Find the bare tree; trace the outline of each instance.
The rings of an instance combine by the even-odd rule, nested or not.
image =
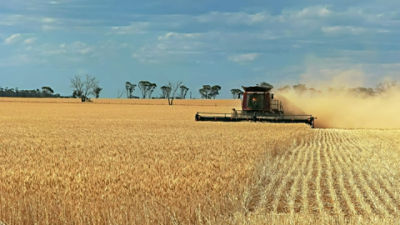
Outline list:
[[[174,83],[170,82],[169,81],[168,87],[169,87],[171,91],[170,92],[170,96],[168,98],[168,103],[169,105],[173,105],[173,102],[176,96],[176,93],[178,89],[179,89],[182,84],[183,83],[179,81]]]
[[[118,90],[117,94],[117,98],[122,98],[123,94],[124,96],[124,91],[120,90]]]
[[[77,75],[71,79],[71,86],[74,90],[73,91],[73,97],[76,98],[81,98],[81,97],[83,94],[84,85],[82,81],[80,76]]]
[[[90,101],[90,95],[96,96],[95,89],[99,87],[96,78],[89,75],[85,75],[85,80],[82,80],[80,76],[76,76],[71,79],[71,87],[74,89],[73,93],[73,97],[80,97],[82,102]]]

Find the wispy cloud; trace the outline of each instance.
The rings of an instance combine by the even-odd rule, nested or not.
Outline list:
[[[196,33],[181,33],[173,32],[169,32],[165,34],[158,37],[158,40],[163,40],[180,39],[192,39],[200,36],[202,34]]]
[[[36,43],[37,38],[31,37],[24,40],[21,37],[19,41],[20,45],[15,46],[15,52],[9,56],[8,59],[4,59],[6,63],[12,60],[19,59],[19,60],[7,65],[24,65],[35,64],[52,63],[60,61],[64,63],[62,64],[84,62],[98,56],[96,53],[96,48],[92,45],[82,42],[78,41],[67,43],[55,44],[57,43]]]
[[[19,40],[21,38],[21,34],[17,33],[15,34],[13,34],[6,38],[4,41],[5,44],[8,45],[12,44]]]
[[[257,53],[248,53],[244,54],[239,54],[233,55],[228,57],[228,59],[234,62],[239,63],[250,62],[256,60],[259,56],[259,54]]]
[[[267,20],[272,18],[273,17],[269,14],[265,12],[252,13],[240,12],[213,12],[201,15],[195,17],[196,21],[202,23],[223,23],[233,25],[238,25],[242,24],[247,25],[255,25],[259,23],[265,22]]]
[[[90,46],[84,42],[76,41],[77,42],[68,43],[64,43],[57,45],[51,45],[49,44],[43,45],[37,48],[38,53],[42,55],[51,56],[60,56],[64,55],[69,56],[87,56],[94,52],[94,47]]]
[[[311,7],[307,7],[300,10],[286,11],[288,12],[283,14],[286,15],[290,17],[301,18],[311,18],[322,17],[326,17],[332,14],[332,11],[327,7],[329,6],[309,6]]]
[[[146,33],[148,28],[149,28],[150,23],[148,22],[132,22],[128,25],[124,26],[112,26],[111,28],[111,32],[108,33],[111,34],[117,34],[121,35],[132,34],[141,34]]]
[[[185,33],[171,32],[167,32],[158,36],[153,42],[146,44],[133,52],[132,57],[142,63],[156,63],[177,60],[184,61],[191,60],[189,56],[193,56],[208,53],[206,52],[212,48],[205,41],[213,34],[197,33]]]
[[[53,23],[57,20],[55,18],[45,17],[40,20],[44,23]]]
[[[24,40],[24,44],[33,44],[36,40],[36,38],[28,38]]]
[[[360,34],[366,32],[366,29],[362,27],[346,26],[324,26],[321,29],[324,33],[329,34],[335,34],[333,35],[342,34],[356,34],[354,35]]]

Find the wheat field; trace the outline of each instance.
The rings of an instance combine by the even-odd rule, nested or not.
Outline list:
[[[240,106],[240,102],[233,100],[188,100],[176,101],[176,105],[170,107],[163,100],[120,100],[104,99],[82,104],[72,99],[22,99],[0,98],[0,223],[10,224],[395,224],[400,222],[400,129],[310,129],[307,125],[257,123],[249,122],[228,123],[194,122],[194,115],[197,111],[230,112],[231,108]]]

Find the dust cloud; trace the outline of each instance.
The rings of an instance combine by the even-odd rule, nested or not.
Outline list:
[[[322,82],[317,85],[310,86],[306,85],[298,85],[282,87],[276,90],[277,98],[283,102],[285,113],[292,114],[311,114],[316,117],[315,126],[319,128],[400,128],[400,85],[393,81],[385,80],[373,88],[355,87],[350,87],[342,84],[351,82],[340,81],[340,77],[336,77],[328,82]]]

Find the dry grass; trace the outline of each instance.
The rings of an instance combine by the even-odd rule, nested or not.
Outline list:
[[[195,111],[230,111],[233,105],[238,106],[238,101],[176,101],[177,105],[172,107],[165,105],[166,101],[114,100],[99,100],[94,103],[80,104],[75,100],[39,99],[24,100],[14,99],[0,99],[0,118],[2,126],[0,133],[0,220],[8,224],[224,224],[248,224],[351,223],[375,223],[390,224],[400,217],[400,142],[400,132],[396,130],[311,130],[305,125],[246,123],[224,123],[194,122]]]

